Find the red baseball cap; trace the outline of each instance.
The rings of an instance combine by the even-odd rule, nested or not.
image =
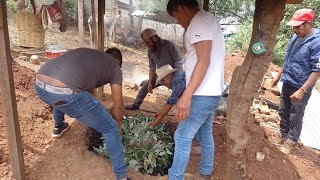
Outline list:
[[[310,22],[313,21],[314,17],[314,11],[311,9],[299,9],[301,10],[297,10],[294,14],[292,18],[287,24],[287,25],[294,26],[298,26],[302,24],[302,23],[308,21],[306,22]]]

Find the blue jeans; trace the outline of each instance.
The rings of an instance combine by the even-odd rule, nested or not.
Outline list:
[[[221,96],[193,96],[191,104],[189,117],[180,123],[174,134],[175,148],[173,162],[172,166],[169,170],[169,180],[184,180],[183,176],[190,157],[191,146],[194,136],[201,146],[201,157],[199,169],[200,174],[205,175],[211,175],[213,172],[214,148],[214,143],[212,127],[215,109],[216,109],[221,98]]]
[[[40,99],[54,108],[54,115],[55,121],[56,125],[63,122],[64,118],[64,114],[76,119],[85,125],[89,127],[94,129],[102,134],[105,139],[106,148],[111,160],[113,172],[115,173],[118,180],[122,178],[127,177],[127,166],[125,162],[125,158],[117,124],[116,122],[104,107],[100,104],[98,100],[88,92],[84,92],[76,94],[57,94],[48,92],[36,85],[35,86],[35,90],[37,94]]]
[[[281,119],[280,123],[280,127],[281,135],[283,139],[289,139],[293,142],[297,143],[301,133],[305,108],[311,95],[312,89],[311,87],[310,89],[299,102],[291,101],[290,96],[299,89],[288,84],[284,83],[282,88],[280,104],[279,109],[279,115]]]
[[[141,85],[141,88],[138,93],[135,100],[134,101],[133,105],[137,106],[141,107],[140,106],[143,102],[145,97],[147,96],[148,92],[148,88],[149,80],[144,80],[143,82],[142,80],[140,87]],[[154,86],[154,88],[161,86],[159,85],[161,84]]]

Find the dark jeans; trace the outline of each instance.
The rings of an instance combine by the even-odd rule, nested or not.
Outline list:
[[[289,139],[294,142],[297,142],[300,136],[302,128],[304,112],[305,112],[305,108],[311,95],[312,89],[311,89],[306,93],[305,94],[301,101],[297,102],[290,100],[290,96],[299,89],[288,84],[284,83],[282,88],[280,104],[279,111],[279,115],[281,119],[280,126],[281,134],[283,139]]]
[[[140,106],[142,103],[144,99],[148,93],[148,88],[149,80],[146,80],[142,81],[140,86],[142,86],[136,97],[136,98],[133,104],[137,106]],[[157,85],[155,86],[153,87],[155,88],[159,86],[161,85]]]

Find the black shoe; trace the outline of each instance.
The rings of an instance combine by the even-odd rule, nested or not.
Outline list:
[[[62,126],[58,127],[59,126],[54,127],[52,135],[53,138],[60,138],[65,131],[69,129],[69,124],[65,122],[64,123]]]
[[[131,104],[133,105],[128,105],[124,107],[125,109],[130,110],[139,110],[140,108],[140,106],[139,105]]]

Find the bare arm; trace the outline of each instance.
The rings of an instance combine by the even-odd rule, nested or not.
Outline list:
[[[169,104],[166,104],[162,110],[158,113],[156,115],[156,120],[148,124],[150,126],[155,126],[159,124],[168,112],[172,109],[173,105]]]
[[[177,104],[176,115],[177,119],[181,121],[185,119],[189,116],[191,101],[193,95],[198,88],[202,82],[207,72],[210,62],[211,53],[212,41],[210,40],[205,40],[207,41],[202,41],[195,44],[195,46],[197,57],[197,62],[194,69],[189,83],[186,88],[186,89],[183,94],[180,98]]]
[[[151,93],[152,93],[152,89],[154,88],[154,84],[156,80],[156,70],[154,69],[149,69],[149,77],[148,92]]]
[[[312,72],[305,83],[304,83],[302,87],[300,87],[297,91],[293,93],[290,97],[293,101],[300,101],[303,97],[306,92],[307,94],[307,91],[311,91],[310,87],[311,87],[315,84],[317,80],[320,75],[320,72]]]
[[[278,71],[278,73],[276,77],[272,80],[271,85],[272,87],[276,86],[279,81],[281,76],[283,72],[283,68],[280,68]]]
[[[119,131],[120,133],[121,131],[121,126],[123,115],[123,102],[122,89],[122,85],[118,84],[112,84],[111,87],[112,98],[113,104],[113,115],[118,125]]]

